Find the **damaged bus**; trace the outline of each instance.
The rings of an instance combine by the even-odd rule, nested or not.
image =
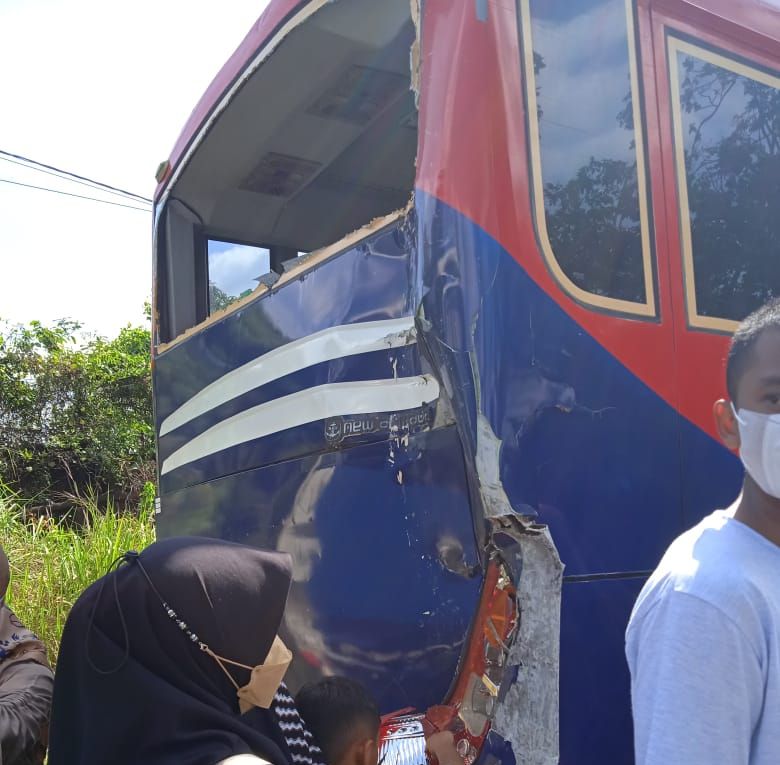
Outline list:
[[[741,464],[715,438],[710,404],[725,393],[723,359],[735,322],[780,290],[780,218],[770,201],[780,195],[780,17],[775,0],[273,0],[198,103],[158,178],[155,208],[153,357],[159,475],[159,534],[212,536],[291,552],[295,573],[282,635],[297,656],[289,676],[291,687],[324,674],[343,674],[364,682],[390,717],[385,748],[400,765],[418,765],[422,729],[453,727],[466,763],[612,765],[632,762],[631,716],[622,638],[633,601],[670,540],[739,491]]]

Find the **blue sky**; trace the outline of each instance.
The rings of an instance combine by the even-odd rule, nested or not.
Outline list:
[[[254,290],[258,285],[257,279],[270,270],[270,257],[268,249],[211,240],[208,244],[208,262],[209,282],[214,284],[230,296],[234,297],[242,295],[246,290]]]
[[[154,173],[159,162],[166,158],[197,99],[264,9],[267,0],[136,0],[122,5],[101,0],[0,0],[0,104],[0,150],[16,153],[151,197],[155,186]],[[0,317],[11,321],[52,320],[67,316],[83,322],[88,330],[111,335],[128,322],[142,322],[142,308],[151,291],[151,214],[0,183]],[[0,178],[121,201],[1,160]]]

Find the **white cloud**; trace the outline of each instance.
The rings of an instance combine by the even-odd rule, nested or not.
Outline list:
[[[4,118],[0,122],[0,149],[28,156],[151,197],[154,189],[156,164],[167,157],[187,118],[203,91],[263,10],[267,0],[164,0],[141,0],[122,6],[97,0],[0,0],[0,101]],[[129,321],[141,320],[143,302],[151,293],[151,215],[0,183],[0,316],[14,321],[51,320],[68,315],[103,333],[112,333]],[[0,177],[95,196],[90,190],[0,161]]]
[[[238,296],[248,289],[255,289],[258,285],[256,279],[270,270],[269,254],[267,249],[243,245],[236,245],[227,249],[209,253],[209,281],[217,286],[231,296]]]
[[[560,25],[547,21],[534,24],[535,48],[543,53],[546,65],[539,76],[543,114],[541,129],[545,138],[544,169],[545,179],[560,182],[569,180],[573,169],[586,165],[591,157],[628,158],[632,135],[617,123],[617,114],[623,107],[622,98],[630,88],[627,64],[626,16],[622,1],[594,7],[569,19]]]

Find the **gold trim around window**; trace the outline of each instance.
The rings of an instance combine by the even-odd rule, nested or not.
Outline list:
[[[679,70],[677,56],[678,52],[686,54],[780,90],[780,78],[731,58],[668,34],[667,39],[667,49],[671,98],[674,142],[674,152],[678,194],[678,210],[680,218],[680,230],[684,288],[687,318],[689,327],[723,332],[734,333],[740,322],[728,319],[701,315],[698,311],[695,286],[691,221],[686,169]]]
[[[544,201],[544,188],[542,170],[540,136],[537,114],[536,81],[533,62],[533,43],[531,25],[530,0],[518,0],[521,13],[522,56],[524,61],[529,133],[529,150],[531,162],[534,213],[540,248],[549,269],[562,289],[579,302],[598,309],[649,318],[657,317],[654,278],[654,263],[651,244],[642,114],[640,102],[634,15],[632,0],[625,0],[630,80],[634,126],[643,273],[645,292],[645,302],[637,302],[594,294],[574,283],[561,267],[555,255],[548,233]]]

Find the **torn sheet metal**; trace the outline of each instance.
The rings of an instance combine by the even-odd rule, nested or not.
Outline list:
[[[493,714],[492,732],[509,742],[518,765],[551,765],[559,760],[559,669],[561,593],[563,566],[548,528],[530,524],[526,518],[538,512],[530,502],[517,502],[506,488],[508,457],[517,460],[518,438],[551,410],[569,414],[577,404],[573,386],[554,381],[532,362],[536,351],[532,344],[518,352],[513,344],[515,332],[508,332],[506,318],[496,307],[506,296],[507,287],[495,261],[476,250],[477,243],[461,230],[461,219],[441,212],[418,195],[419,244],[425,251],[423,314],[427,321],[418,323],[422,349],[429,354],[454,413],[462,439],[469,478],[473,486],[475,530],[486,524],[493,530],[487,536],[486,555],[495,547],[508,569],[516,586],[519,627],[513,638],[508,664],[517,671],[505,674]],[[532,361],[523,374],[516,367],[528,355]],[[471,724],[478,726],[479,716],[470,711]]]
[[[516,679],[509,687],[495,714],[493,729],[512,745],[517,765],[556,765],[559,761],[559,685],[560,609],[563,566],[547,527],[527,527],[522,533],[513,535],[519,545],[522,559],[522,572],[516,584],[519,615],[519,629],[509,655],[509,665],[517,668]]]
[[[483,413],[479,413],[477,421],[477,445],[475,457],[475,465],[479,483],[485,517],[490,518],[502,516],[513,511],[500,477],[500,459],[502,444],[501,440],[496,436],[488,420]]]

